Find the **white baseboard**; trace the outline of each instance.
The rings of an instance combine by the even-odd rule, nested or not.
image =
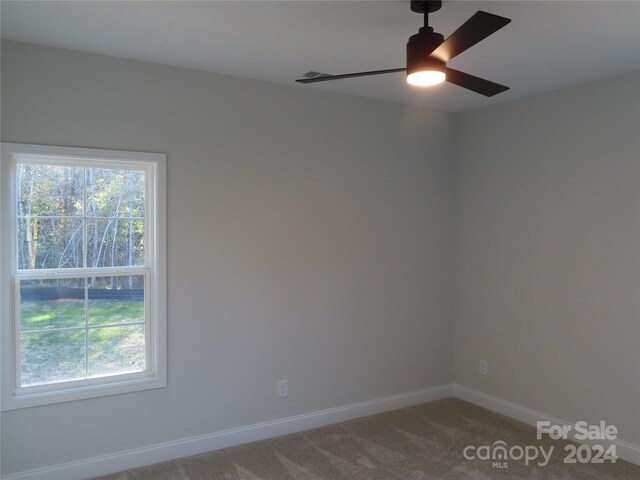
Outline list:
[[[515,419],[530,425],[535,426],[538,421],[547,421],[557,425],[574,425],[574,422],[559,419],[552,416],[502,399],[458,384],[453,384],[453,395],[456,397],[492,411]],[[609,442],[616,445],[617,456],[621,459],[635,464],[640,466],[640,446],[620,439]],[[575,440],[579,443],[604,443],[602,442],[588,442]]]
[[[449,397],[452,395],[452,385],[448,384],[410,392],[299,415],[177,440],[62,464],[2,476],[2,480],[80,480],[156,463],[193,455],[250,442],[306,430],[352,419]]]

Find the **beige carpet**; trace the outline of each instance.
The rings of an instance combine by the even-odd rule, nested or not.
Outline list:
[[[457,399],[446,399],[286,436],[239,446],[107,476],[101,480],[407,480],[445,479],[450,480],[516,479],[593,480],[640,480],[640,467],[619,460],[614,464],[586,464],[572,465],[563,463],[565,443],[537,440],[534,428]],[[527,466],[523,461],[508,460],[507,468],[494,468],[491,461],[471,460],[464,459],[463,450],[468,445],[490,445],[499,440],[505,441],[509,448],[513,446],[542,445],[548,452],[548,447],[556,446],[547,466],[538,466],[535,461]]]

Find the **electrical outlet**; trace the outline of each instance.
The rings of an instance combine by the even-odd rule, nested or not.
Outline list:
[[[478,370],[480,374],[486,376],[488,373],[488,364],[486,360],[480,359],[478,363]]]
[[[284,397],[288,396],[288,380],[277,381],[277,393],[278,397]]]

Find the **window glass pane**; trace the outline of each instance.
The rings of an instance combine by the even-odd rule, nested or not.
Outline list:
[[[32,269],[79,268],[83,266],[83,235],[82,220],[74,218],[59,219],[37,218],[19,218],[17,223],[18,229],[17,235],[18,265],[19,269]]]
[[[85,323],[84,279],[58,279],[54,280],[20,280],[20,313],[21,331],[37,330],[70,327],[83,327]]]
[[[83,176],[84,168],[63,166],[28,164],[21,163],[17,165],[16,184],[17,216],[81,216],[83,207]]]
[[[111,219],[87,219],[87,267],[136,266],[144,265],[144,220],[120,219],[113,218]]]
[[[145,370],[144,325],[135,325],[133,326],[101,327],[89,329],[89,351],[88,372],[89,376],[97,376],[119,374]]]
[[[144,322],[144,276],[140,275],[130,276],[100,277],[89,280],[89,286],[88,295],[89,299],[88,314],[88,321],[90,325],[102,325],[120,323]]]
[[[143,171],[114,169],[86,168],[87,202],[87,217],[144,217],[145,174]]]
[[[77,330],[54,331],[43,333],[21,333],[20,349],[21,367],[21,385],[24,386],[36,384],[58,382],[85,378],[85,329]]]

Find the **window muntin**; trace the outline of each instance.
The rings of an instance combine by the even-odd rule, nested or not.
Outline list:
[[[3,409],[35,405],[165,385],[164,318],[164,239],[157,227],[165,223],[156,210],[163,204],[164,155],[8,144],[3,144],[3,178],[8,171],[10,182],[3,182],[3,215],[11,214],[10,236],[4,234],[3,259],[8,267],[2,294],[13,298],[12,308],[3,310],[3,346],[10,347],[12,372],[3,367]],[[6,340],[9,331],[13,340],[11,346]],[[8,385],[12,395],[6,395]]]

